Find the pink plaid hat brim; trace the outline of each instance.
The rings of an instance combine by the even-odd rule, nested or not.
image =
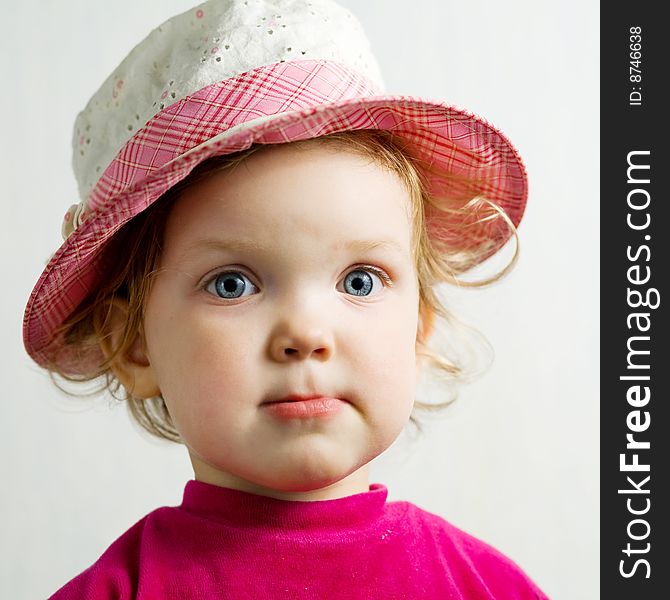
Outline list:
[[[376,129],[391,131],[402,139],[420,164],[430,165],[429,186],[434,198],[464,195],[457,187],[460,176],[485,182],[482,192],[505,211],[516,227],[523,216],[527,195],[527,175],[519,154],[503,134],[479,116],[450,104],[412,96],[372,95],[373,87],[361,76],[341,65],[322,60],[274,64],[209,86],[156,114],[119,152],[88,196],[82,221],[53,256],[34,288],[24,314],[24,342],[27,352],[39,365],[50,366],[57,360],[61,370],[75,374],[88,371],[80,356],[68,356],[62,337],[55,334],[66,319],[95,288],[104,275],[97,267],[105,244],[121,226],[150,205],[207,158],[248,149],[253,143],[276,144],[313,138],[345,130]],[[489,230],[480,229],[472,235],[495,239],[489,257],[509,240],[509,229],[494,226]],[[450,228],[428,221],[429,234],[445,243],[463,244],[463,240],[450,240]]]

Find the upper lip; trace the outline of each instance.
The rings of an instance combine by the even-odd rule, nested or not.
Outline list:
[[[309,394],[305,395],[297,394],[289,394],[289,395],[279,398],[269,400],[263,403],[264,404],[276,403],[283,402],[296,402],[310,400],[319,398],[330,397],[323,394]]]

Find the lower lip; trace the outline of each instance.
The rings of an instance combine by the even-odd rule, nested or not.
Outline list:
[[[332,416],[340,412],[345,402],[339,399],[322,397],[309,400],[271,403],[263,405],[272,415],[278,418],[283,419],[326,417]]]

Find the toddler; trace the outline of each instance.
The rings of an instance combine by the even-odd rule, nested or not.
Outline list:
[[[52,258],[29,298],[24,324],[25,346],[33,359],[52,373],[73,381],[101,380],[110,391],[123,396],[133,417],[150,433],[185,445],[196,477],[185,484],[182,505],[155,509],[120,536],[95,563],[56,592],[52,599],[262,598],[311,599],[398,598],[530,599],[547,598],[516,564],[496,550],[410,502],[387,502],[387,487],[369,481],[369,463],[395,441],[413,415],[415,389],[423,358],[455,377],[459,368],[426,348],[436,316],[449,317],[433,290],[496,253],[515,232],[525,205],[527,186],[523,163],[507,139],[483,119],[441,102],[384,94],[376,62],[354,16],[330,0],[211,0],[162,24],[131,52],[79,114],[74,131],[74,165],[82,201],[68,210],[63,221],[64,243]]]

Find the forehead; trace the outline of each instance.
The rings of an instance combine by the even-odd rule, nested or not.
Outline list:
[[[219,239],[233,237],[278,243],[281,238],[290,243],[290,236],[300,233],[301,238],[328,245],[336,250],[349,240],[373,240],[391,243],[409,249],[411,235],[411,198],[405,186],[398,176],[367,158],[351,151],[316,144],[299,147],[286,144],[264,148],[230,169],[219,171],[185,188],[172,210],[166,229],[166,246],[181,246],[192,243],[195,238]]]

